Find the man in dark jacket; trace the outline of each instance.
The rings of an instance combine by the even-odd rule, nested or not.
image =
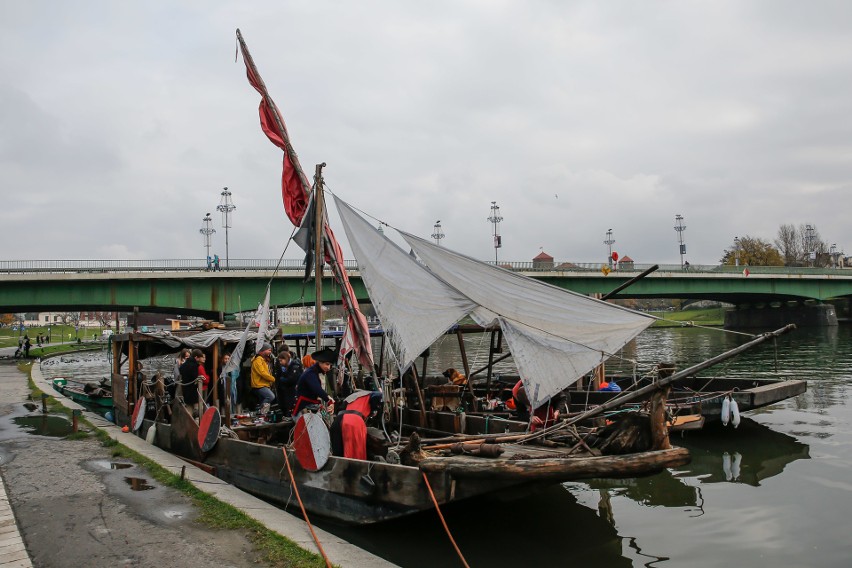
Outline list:
[[[285,415],[291,415],[296,402],[296,387],[299,379],[303,372],[303,368],[300,362],[293,358],[290,351],[287,350],[279,352],[276,364],[274,366],[273,373],[276,379],[277,398]]]
[[[293,413],[294,417],[305,407],[323,402],[328,405],[329,411],[333,413],[333,402],[322,386],[321,376],[329,372],[333,362],[336,358],[336,353],[328,348],[310,354],[315,363],[303,372],[297,383],[296,392],[296,401]]]

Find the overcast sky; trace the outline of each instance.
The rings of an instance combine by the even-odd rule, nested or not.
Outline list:
[[[780,224],[815,224],[824,241],[852,254],[852,33],[852,3],[783,1],[633,2],[496,1],[361,2],[157,2],[0,0],[0,161],[4,235],[0,259],[154,259],[203,257],[202,217],[210,211],[216,220],[213,252],[225,258],[225,233],[216,210],[223,186],[230,187],[236,207],[229,235],[231,258],[278,258],[291,232],[280,199],[281,152],[261,133],[257,112],[259,96],[247,82],[242,59],[235,63],[235,28],[240,28],[286,124],[305,171],[325,160],[327,186],[349,203],[396,227],[428,238],[441,219],[446,246],[488,261],[494,258],[489,217],[492,200],[502,213],[500,260],[527,261],[543,250],[558,260],[604,262],[606,230],[612,228],[615,251],[640,263],[679,262],[675,214],[684,216],[687,259],[693,264],[716,264],[738,234],[774,240]],[[301,256],[291,244],[287,257]],[[334,215],[336,233],[346,241]]]

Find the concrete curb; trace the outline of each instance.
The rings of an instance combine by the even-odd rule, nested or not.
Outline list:
[[[293,541],[307,551],[320,554],[305,521],[252,496],[167,452],[147,443],[133,433],[124,433],[114,424],[53,391],[52,384],[45,379],[38,364],[34,362],[31,373],[32,378],[38,388],[54,397],[67,408],[80,410],[89,422],[118,442],[177,475],[185,468],[185,478],[198,489],[236,508],[271,530]],[[392,567],[397,566],[317,527],[313,528],[326,554],[335,565],[355,568]]]

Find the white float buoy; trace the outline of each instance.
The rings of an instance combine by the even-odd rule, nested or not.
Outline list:
[[[727,426],[730,420],[730,399],[726,396],[723,400],[722,404],[721,413],[721,420],[723,425]]]

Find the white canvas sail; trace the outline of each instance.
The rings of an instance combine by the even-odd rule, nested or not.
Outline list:
[[[335,196],[335,202],[362,278],[402,372],[426,349],[453,325],[477,307],[471,300],[433,276],[410,255],[380,233],[344,202]]]
[[[259,326],[257,335],[257,339],[255,343],[255,350],[256,354],[259,354],[266,337],[268,329],[269,317],[270,289],[271,288],[267,287],[265,299],[257,314],[256,314],[255,318]]]
[[[407,233],[400,233],[433,274],[480,306],[473,314],[478,323],[484,324],[495,317],[501,326],[533,407],[537,407],[593,369],[601,360],[616,352],[654,321],[651,317],[540,282],[454,252]]]

